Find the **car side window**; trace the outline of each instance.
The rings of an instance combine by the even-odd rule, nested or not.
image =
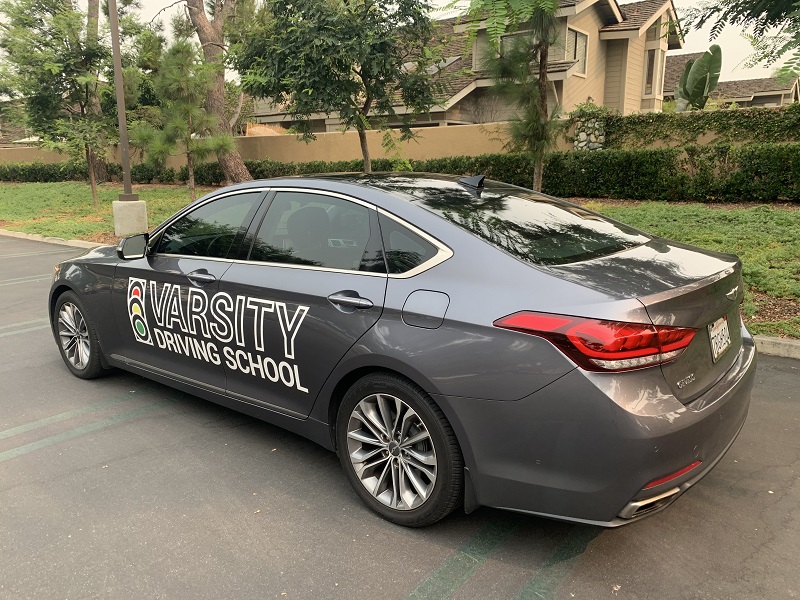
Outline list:
[[[408,272],[431,259],[438,253],[438,249],[432,244],[417,234],[393,219],[381,215],[380,222],[387,265],[389,274],[400,274]]]
[[[159,240],[156,252],[161,253],[203,257],[226,258],[237,235],[248,226],[259,201],[263,195],[263,191],[256,191],[230,195],[208,202],[182,217],[168,227]]]
[[[386,272],[380,249],[380,240],[371,234],[374,210],[341,198],[310,192],[277,191],[257,233],[248,259],[256,261],[305,265],[343,270],[360,271]]]

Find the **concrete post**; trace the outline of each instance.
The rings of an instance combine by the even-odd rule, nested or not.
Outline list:
[[[119,195],[119,200],[112,202],[115,231],[116,236],[125,236],[148,231],[146,203],[138,199],[137,195],[132,193],[129,146],[124,97],[124,85],[122,71],[119,37],[119,23],[116,0],[109,0],[109,21],[111,33],[112,50],[120,139],[121,161],[122,165],[124,193]]]

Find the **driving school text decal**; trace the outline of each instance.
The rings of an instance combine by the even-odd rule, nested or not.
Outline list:
[[[298,305],[292,313],[285,303],[248,296],[233,296],[220,291],[210,297],[204,290],[189,286],[183,302],[181,285],[165,283],[159,290],[155,281],[133,278],[129,278],[127,307],[131,325],[136,341],[219,366],[224,359],[226,368],[275,382],[308,394],[308,389],[302,386],[295,358],[295,338],[310,307]],[[284,360],[263,355],[269,330],[275,319],[266,316],[275,314],[282,335]],[[252,328],[245,326],[245,316],[252,317]],[[148,320],[148,303],[154,324],[151,328]],[[247,344],[255,348],[256,352],[246,351]]]

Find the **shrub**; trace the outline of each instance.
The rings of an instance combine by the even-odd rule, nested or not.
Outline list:
[[[706,146],[688,145],[682,148],[565,152],[549,154],[545,164],[544,191],[556,196],[665,200],[800,202],[800,142],[764,143],[735,146],[726,143]],[[531,186],[533,170],[529,159],[523,154],[489,154],[475,157],[462,156],[410,161],[414,171],[460,175],[483,174],[490,178],[525,187]],[[41,182],[87,179],[88,175],[85,163],[43,164],[0,164],[0,181]],[[332,172],[359,172],[362,166],[362,160],[328,162],[284,163],[267,159],[245,162],[254,179]],[[174,169],[156,169],[143,165],[132,167],[132,178],[136,183],[186,181],[186,166],[176,173]],[[197,185],[220,185],[225,177],[217,162],[198,165],[195,172]],[[393,169],[392,159],[375,159],[373,164],[376,171]]]

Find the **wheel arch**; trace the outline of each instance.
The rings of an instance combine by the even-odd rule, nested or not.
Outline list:
[[[49,298],[49,308],[48,313],[52,326],[55,307],[58,300],[65,292],[71,291],[76,293],[74,288],[64,282],[59,282],[59,284],[55,285],[51,290]]]

